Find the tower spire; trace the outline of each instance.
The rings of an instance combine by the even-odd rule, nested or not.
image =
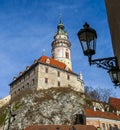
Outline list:
[[[64,26],[61,19],[60,20],[60,21],[57,27],[58,31],[57,29],[57,34],[66,34],[65,29],[64,31]]]

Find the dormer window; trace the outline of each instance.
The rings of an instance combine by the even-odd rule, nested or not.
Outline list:
[[[50,59],[48,57],[46,60],[47,65],[48,64],[50,64]]]

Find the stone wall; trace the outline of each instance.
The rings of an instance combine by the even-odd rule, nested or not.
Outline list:
[[[38,73],[38,69],[36,65],[35,67],[26,73],[21,74],[21,72],[19,78],[14,80],[17,80],[15,81],[14,82],[11,86],[10,84],[10,91],[11,97],[13,97],[19,94],[21,91],[26,89],[27,88],[37,88],[37,83]]]
[[[67,86],[65,87],[69,87],[73,86],[72,87],[75,91],[84,92],[84,85],[83,81],[79,78],[78,77],[76,74],[73,74],[69,72],[61,70],[57,68],[45,65],[39,64],[38,73],[38,89],[47,89],[51,87],[59,87],[63,86],[61,87]],[[47,69],[47,73],[46,71]],[[48,81],[45,81],[46,80]]]

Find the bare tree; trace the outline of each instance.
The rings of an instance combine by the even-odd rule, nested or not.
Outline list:
[[[115,95],[111,89],[105,88],[100,88],[100,87],[96,89],[95,89],[91,87],[85,86],[85,93],[87,94],[91,101],[92,99],[94,103],[96,102],[97,103],[98,102],[101,107],[102,108],[106,111],[110,110],[107,108],[109,108],[109,104],[108,103],[109,97],[114,96],[115,96]]]
[[[115,95],[111,89],[105,88],[100,88],[100,87],[96,89],[95,89],[91,87],[85,86],[85,92],[89,97],[91,100],[101,101],[104,102],[108,102],[110,96],[114,96]]]

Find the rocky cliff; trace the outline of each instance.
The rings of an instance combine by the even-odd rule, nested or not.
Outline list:
[[[36,91],[32,91],[26,94],[23,94],[18,97],[16,97],[12,102],[11,100],[11,105],[10,105],[1,112],[3,117],[3,121],[2,124],[4,124],[4,130],[21,130],[25,128],[30,125],[35,124],[54,124],[58,125],[63,124],[71,124],[75,121],[74,120],[76,114],[84,113],[85,97],[83,93],[77,92],[69,88],[59,87],[61,88],[52,88],[45,90]]]

